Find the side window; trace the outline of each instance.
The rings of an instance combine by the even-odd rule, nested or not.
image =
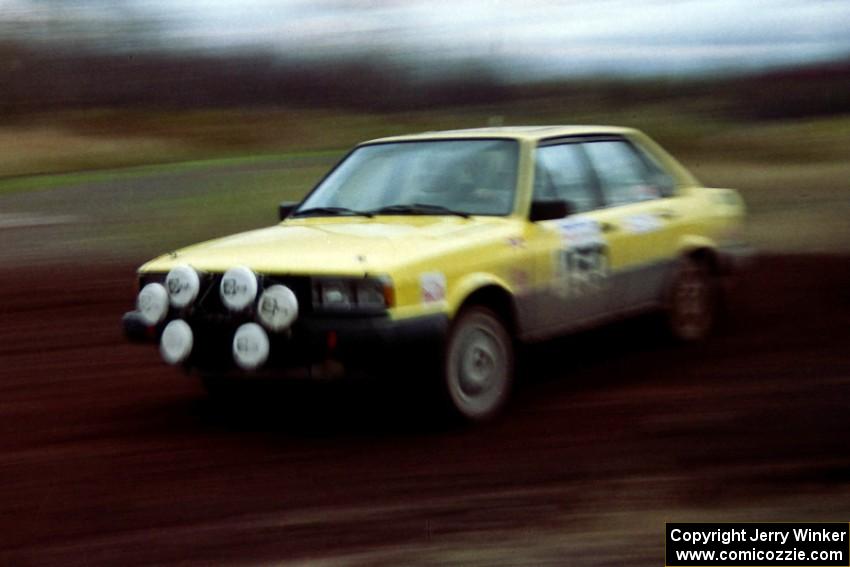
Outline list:
[[[600,204],[590,179],[585,160],[578,144],[564,144],[540,147],[536,152],[536,163],[533,194],[535,199],[546,200],[562,199],[571,203],[576,212],[583,212],[597,208]]]
[[[638,144],[636,148],[640,156],[643,160],[650,172],[651,178],[654,183],[659,189],[663,197],[670,197],[674,195],[676,186],[674,179],[653,155]]]
[[[662,192],[642,158],[637,154],[632,146],[624,141],[600,141],[584,143],[584,147],[601,184],[607,203],[613,206],[658,198],[662,197]]]

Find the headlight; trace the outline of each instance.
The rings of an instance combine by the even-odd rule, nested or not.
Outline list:
[[[200,283],[198,274],[194,269],[187,265],[177,265],[167,274],[165,283],[170,299],[172,305],[177,308],[182,308],[187,306],[195,300],[198,294],[200,287]]]
[[[386,309],[394,304],[394,297],[392,283],[388,278],[320,278],[314,280],[313,295],[314,306],[320,309],[337,310],[361,309],[370,310]]]
[[[392,283],[387,279],[363,279],[355,282],[356,300],[358,306],[368,308],[386,308],[392,306],[394,301]]]
[[[220,289],[220,296],[225,306],[233,311],[241,311],[250,305],[257,296],[258,284],[256,276],[249,268],[242,266],[237,266],[226,271],[221,280]]]
[[[348,281],[325,281],[320,284],[318,289],[319,303],[322,307],[347,309],[352,307],[355,301],[353,288]]]
[[[258,318],[267,328],[273,331],[280,331],[285,329],[290,326],[297,316],[298,312],[298,303],[294,292],[289,288],[283,285],[272,285],[264,290],[260,298],[258,305]]]
[[[150,325],[156,325],[165,319],[168,311],[168,305],[169,299],[168,294],[164,286],[158,283],[149,283],[142,289],[138,295],[136,304],[137,310],[146,323]]]

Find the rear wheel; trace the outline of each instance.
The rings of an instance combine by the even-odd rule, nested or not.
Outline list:
[[[456,416],[469,421],[481,421],[492,417],[497,414],[508,400],[513,380],[514,366],[513,344],[502,320],[491,310],[479,305],[462,310],[451,329],[445,349],[443,376],[444,395],[450,409]]]
[[[681,259],[670,287],[667,300],[666,317],[667,326],[673,338],[685,342],[694,342],[702,340],[710,335],[718,319],[719,305],[719,298],[717,280],[707,263],[688,257]]]

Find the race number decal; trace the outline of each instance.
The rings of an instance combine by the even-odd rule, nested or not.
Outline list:
[[[567,297],[577,297],[599,292],[604,289],[608,281],[608,261],[605,247],[601,245],[588,246],[561,250],[559,254],[558,271],[558,283],[557,288],[560,295]]]
[[[606,244],[598,223],[590,218],[575,217],[564,221],[558,227],[561,233],[563,247],[556,253],[556,263],[555,290],[563,297],[578,297],[600,292],[604,289],[608,282],[609,266]]]

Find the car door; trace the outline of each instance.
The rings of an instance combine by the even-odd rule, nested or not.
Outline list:
[[[608,288],[606,280],[609,262],[609,249],[606,236],[593,214],[602,206],[602,198],[583,151],[577,141],[542,142],[535,150],[535,169],[532,199],[537,202],[562,200],[568,203],[572,211],[566,218],[539,221],[532,224],[528,243],[539,285],[534,296],[531,324],[533,336],[543,337],[584,323],[604,315],[608,307]]]
[[[656,302],[660,298],[673,257],[677,212],[672,193],[672,179],[654,166],[647,156],[642,154],[630,140],[615,137],[586,141],[582,145],[603,195],[605,207],[598,215],[598,219],[608,230],[609,237],[617,241],[617,259],[612,264],[610,278],[610,307],[614,312],[637,308]]]

